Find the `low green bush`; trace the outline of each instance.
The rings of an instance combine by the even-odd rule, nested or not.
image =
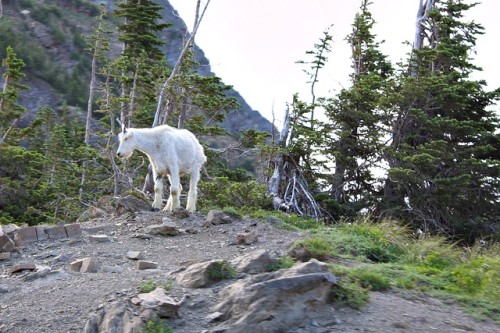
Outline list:
[[[293,244],[289,252],[292,257],[298,260],[305,262],[313,258],[322,261],[327,261],[331,258],[335,256],[334,248],[328,240],[324,238],[318,237],[310,237],[298,241]]]
[[[165,321],[157,318],[156,319],[152,319],[147,321],[145,325],[140,331],[140,333],[173,333],[173,329],[171,327],[167,326]]]
[[[237,274],[236,270],[232,267],[231,267],[229,263],[223,260],[217,260],[219,261],[215,261],[209,268],[208,273],[208,275],[212,281],[220,281],[226,279],[234,278]]]
[[[231,181],[226,177],[217,177],[214,181],[208,182],[199,182],[199,197],[198,201],[201,209],[232,207],[259,209],[259,208],[268,209],[272,209],[272,203],[270,198],[266,195],[267,189],[264,184],[260,184],[254,181],[249,181],[241,182]]]

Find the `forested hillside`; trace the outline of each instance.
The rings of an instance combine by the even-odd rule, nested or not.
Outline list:
[[[70,1],[4,1],[0,27],[0,56],[2,60],[3,89],[0,95],[0,221],[33,224],[77,219],[103,195],[131,192],[141,196],[147,192],[143,187],[147,166],[144,156],[137,154],[128,162],[115,160],[116,117],[129,127],[168,124],[193,131],[205,146],[209,160],[200,187],[200,208],[280,209],[292,214],[316,219],[317,223],[340,223],[365,215],[374,221],[397,220],[419,234],[440,234],[451,240],[471,245],[477,240],[498,240],[500,228],[500,137],[497,101],[500,97],[500,89],[488,90],[485,81],[471,79],[471,73],[481,71],[473,62],[475,39],[484,31],[480,24],[465,20],[464,15],[473,5],[457,0],[427,0],[418,11],[420,23],[408,59],[395,65],[380,50],[381,37],[372,32],[375,21],[370,12],[369,1],[363,0],[347,40],[351,47],[352,72],[350,86],[331,96],[315,96],[314,85],[332,50],[332,34],[327,29],[312,50],[306,51],[304,63],[311,83],[312,99],[307,101],[291,95],[288,116],[279,138],[269,139],[270,124],[250,108],[223,80],[211,74],[201,51],[191,44],[185,28],[166,1],[114,1],[98,7],[93,1],[76,0]],[[320,110],[326,115],[325,119],[318,116]]]
[[[96,27],[96,18],[99,12],[98,3],[106,3],[107,9],[111,14],[115,1],[99,1],[87,0],[61,1],[57,0],[48,2],[33,0],[3,0],[3,14],[0,23],[0,59],[6,56],[6,46],[11,45],[26,64],[24,70],[27,75],[22,81],[31,88],[22,92],[19,101],[21,105],[26,106],[29,112],[24,116],[20,124],[25,125],[32,119],[40,107],[47,105],[53,108],[57,108],[64,104],[85,110],[87,103],[88,89],[81,89],[89,84],[92,53],[86,50],[86,36],[91,35]],[[186,31],[190,30],[167,0],[156,1],[161,7],[161,21],[170,24],[169,28],[158,32],[159,38],[166,43],[159,47],[165,55],[166,62],[171,68],[175,65],[186,37]],[[236,90],[231,88],[227,90],[228,95],[237,99],[240,106],[236,109],[232,110],[222,125],[233,132],[253,128],[264,131],[270,131],[272,125],[260,113],[253,110]],[[195,45],[194,59],[196,60],[196,71],[204,76],[213,76],[209,61],[201,50]],[[121,45],[115,33],[110,36],[112,41],[111,52],[115,57],[120,53]],[[114,30],[118,20],[109,15],[106,20],[110,30]]]

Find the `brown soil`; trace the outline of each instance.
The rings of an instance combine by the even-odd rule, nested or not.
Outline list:
[[[9,260],[0,261],[0,332],[20,333],[45,332],[81,332],[89,316],[107,304],[119,300],[128,302],[138,294],[138,286],[145,281],[165,283],[174,278],[178,272],[191,263],[215,259],[230,259],[263,248],[283,255],[295,240],[305,237],[305,233],[290,232],[274,227],[272,223],[245,219],[234,219],[232,223],[203,227],[204,216],[198,214],[179,219],[164,213],[141,212],[117,217],[100,218],[81,224],[83,236],[77,239],[50,240],[31,243],[18,247]],[[301,333],[310,332],[324,333],[329,332],[474,332],[489,333],[500,332],[500,327],[490,320],[482,321],[469,317],[456,305],[444,302],[425,295],[393,290],[385,293],[372,292],[370,304],[362,309],[325,307],[319,311],[305,311],[307,318],[300,327],[290,328],[289,332]],[[181,308],[179,319],[172,320],[168,323],[178,333],[209,332],[218,323],[211,323],[207,317],[218,300],[217,291],[231,281],[226,281],[208,288],[191,290],[175,285],[169,294],[179,300],[185,296],[187,300]],[[146,225],[160,224],[162,216],[168,216],[186,231],[172,237],[153,236],[149,239],[140,238]],[[90,256],[99,261],[100,267],[97,273],[70,272],[69,267],[70,262]],[[19,263],[33,263],[39,266],[50,267],[49,273],[39,278],[32,272],[9,274],[10,267]],[[158,270],[137,270],[135,261],[128,259],[125,254],[130,251],[141,251],[144,260],[158,262]],[[259,240],[251,245],[238,245],[236,234],[245,231],[255,231]],[[103,243],[89,241],[89,235],[106,234],[114,241]]]

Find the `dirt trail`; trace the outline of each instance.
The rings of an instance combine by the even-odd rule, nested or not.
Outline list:
[[[10,259],[0,261],[0,332],[19,333],[80,332],[91,314],[105,305],[117,300],[128,300],[137,295],[139,285],[145,281],[167,282],[180,270],[191,263],[215,259],[229,260],[262,248],[283,255],[295,240],[305,237],[305,233],[292,232],[277,228],[270,222],[260,222],[248,219],[235,219],[230,223],[205,227],[203,223],[205,216],[196,214],[187,218],[176,218],[164,213],[141,212],[118,217],[108,216],[80,224],[83,236],[77,239],[50,240],[28,243],[17,248]],[[328,307],[319,311],[307,311],[307,318],[300,327],[291,328],[289,332],[295,333],[316,332],[320,333],[333,332],[465,332],[500,333],[500,327],[491,321],[480,321],[467,316],[456,305],[448,304],[427,296],[397,291],[381,293],[371,293],[371,300],[368,306],[360,310]],[[187,307],[180,310],[180,318],[169,322],[177,333],[209,332],[215,325],[206,318],[211,308],[217,301],[217,291],[231,281],[227,281],[209,288],[190,290],[174,285],[170,295],[178,299],[187,296]],[[169,237],[144,235],[144,228],[149,225],[161,223],[161,217],[169,216],[182,230],[181,234]],[[100,265],[97,273],[70,272],[69,265],[72,261],[92,256]],[[21,262],[35,263],[39,269],[46,267],[47,274],[37,277],[31,272],[9,274],[10,267]],[[141,251],[144,259],[158,263],[158,268],[151,270],[138,270],[135,261],[126,258],[129,251]],[[249,231],[255,232],[259,240],[249,245],[238,245],[237,234]],[[91,241],[89,235],[104,234],[112,241],[106,242]]]

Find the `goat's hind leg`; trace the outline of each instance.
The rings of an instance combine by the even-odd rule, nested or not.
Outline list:
[[[158,211],[161,209],[163,190],[163,184],[162,177],[161,175],[157,175],[156,172],[153,172],[154,182],[154,201],[151,208],[152,211]]]
[[[199,180],[200,175],[198,170],[197,172],[193,172],[190,177],[190,186],[188,194],[187,204],[186,208],[188,212],[192,213],[196,211],[197,191],[197,184]]]

